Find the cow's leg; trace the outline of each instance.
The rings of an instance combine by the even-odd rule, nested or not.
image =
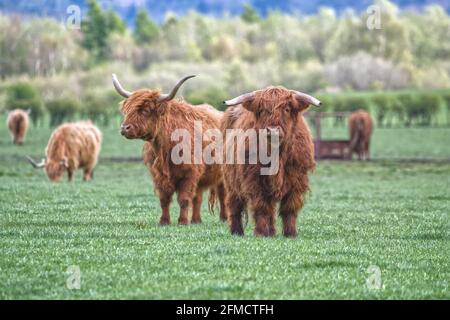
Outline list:
[[[67,170],[68,176],[68,181],[71,182],[73,178],[73,170],[69,169]]]
[[[234,195],[230,194],[226,198],[226,205],[229,210],[230,215],[229,216],[230,224],[230,228],[231,234],[240,235],[240,236],[244,235],[244,232],[242,220],[242,215],[245,205],[244,201],[243,201],[238,197]]]
[[[283,235],[286,237],[296,237],[297,233],[296,220],[297,220],[298,212],[303,206],[304,201],[303,200],[303,192],[300,190],[292,190],[287,196],[283,198],[280,204],[280,211],[279,213],[282,219],[283,227]],[[304,180],[308,178],[306,177]]]
[[[275,213],[275,202],[261,201],[263,199],[259,199],[259,200],[252,203],[251,208],[254,216],[255,222],[254,236],[262,236],[266,237],[268,236],[272,236],[270,222],[271,224],[271,218]]]
[[[90,168],[85,168],[83,171],[83,181],[87,181],[91,180],[92,176],[92,169]]]
[[[361,161],[362,159],[363,153],[359,148],[358,153],[358,160]]]
[[[169,225],[170,223],[170,213],[169,211],[170,205],[172,198],[173,193],[163,193],[159,192],[160,196],[160,204],[162,211],[162,215],[161,215],[159,224],[162,225]]]
[[[365,154],[366,160],[370,160],[370,142],[368,139],[365,144]]]
[[[276,213],[274,209],[272,213],[269,217],[268,220],[269,236],[274,236],[276,233]]]
[[[187,225],[189,222],[188,218],[189,206],[190,202],[193,200],[197,186],[197,182],[193,179],[183,179],[178,185],[178,202],[180,209],[180,213],[178,223],[181,225]]]
[[[191,222],[192,223],[194,224],[201,223],[201,213],[202,195],[203,191],[201,190],[197,190],[197,192],[193,200],[193,212]]]
[[[225,189],[223,184],[222,183],[217,186],[217,190],[220,206],[220,220],[225,222],[228,218],[227,208],[225,202]]]

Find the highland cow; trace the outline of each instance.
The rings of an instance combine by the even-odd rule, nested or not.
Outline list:
[[[358,156],[358,160],[370,160],[370,154],[369,152],[371,136],[373,131],[373,124],[372,119],[370,115],[367,111],[363,110],[358,110],[350,114],[348,122],[349,120],[350,144],[350,149],[352,153],[356,153]]]
[[[23,143],[29,124],[29,114],[31,110],[29,109],[25,111],[20,109],[15,109],[8,113],[7,121],[7,125],[14,143],[20,145]]]
[[[226,203],[229,214],[231,234],[244,235],[242,219],[242,214],[248,208],[255,221],[254,235],[259,236],[275,236],[276,206],[280,202],[279,213],[282,219],[284,237],[295,237],[297,233],[296,223],[298,211],[303,207],[305,194],[309,191],[308,173],[315,168],[314,147],[310,131],[302,113],[311,105],[318,106],[322,103],[315,98],[300,92],[286,89],[282,87],[269,87],[265,89],[245,94],[223,103],[230,107],[226,111],[221,124],[221,129],[228,145],[228,139],[227,130],[232,129],[256,129],[271,136],[269,144],[273,144],[273,137],[277,137],[278,143],[276,148],[279,153],[277,173],[269,175],[261,175],[261,168],[265,166],[260,160],[254,164],[249,163],[241,164],[223,164],[223,172],[226,194]],[[248,158],[248,143],[240,147],[246,148],[245,153]],[[260,137],[257,142],[258,150],[262,147]]]
[[[79,121],[81,122],[67,123],[62,125],[55,129],[50,138],[45,151],[46,156],[39,164],[29,157],[27,157],[31,164],[36,168],[40,168],[44,167],[47,175],[50,181],[58,181],[66,170],[68,174],[68,180],[72,181],[74,171],[80,168],[83,168],[83,181],[90,181],[93,177],[93,171],[97,163],[98,157],[100,151],[102,139],[102,135],[99,129],[89,121]]]
[[[189,133],[192,143],[198,129],[193,123],[197,121],[202,124],[203,129],[218,129],[223,113],[206,104],[194,106],[182,101],[174,100],[175,95],[183,83],[194,76],[182,78],[169,94],[161,94],[159,90],[143,89],[132,92],[125,90],[118,81],[117,77],[113,74],[113,83],[118,93],[125,98],[121,105],[121,111],[124,117],[121,127],[121,134],[128,139],[139,139],[144,140],[143,155],[144,161],[153,179],[155,189],[159,197],[162,213],[159,223],[163,225],[170,224],[170,215],[169,208],[173,194],[177,192],[177,198],[180,209],[178,224],[183,225],[189,224],[188,215],[190,203],[193,209],[191,223],[201,223],[201,212],[202,194],[204,190],[211,189],[210,210],[216,196],[220,199],[220,219],[226,222],[227,216],[224,201],[224,189],[222,180],[220,164],[206,164],[203,160],[199,163],[174,163],[170,153],[177,144],[172,138],[172,134],[177,130],[184,130]],[[201,140],[202,151],[211,142]],[[194,151],[192,147],[189,152],[193,155]]]

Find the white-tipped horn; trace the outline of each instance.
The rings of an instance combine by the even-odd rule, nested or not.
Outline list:
[[[317,99],[309,95],[298,91],[294,91],[296,95],[297,99],[298,99],[309,104],[319,107],[321,106],[321,102]]]
[[[42,159],[40,163],[36,163],[31,157],[27,156],[26,157],[30,163],[34,168],[41,168],[45,166],[45,158]]]
[[[255,92],[249,92],[251,93],[246,93],[239,96],[230,100],[224,101],[224,104],[227,106],[233,106],[241,104],[254,98],[255,94]]]
[[[183,78],[179,81],[171,91],[169,94],[162,94],[159,99],[158,101],[161,102],[169,101],[173,99],[176,95],[177,92],[184,82],[191,78],[196,77],[196,75],[191,75]]]
[[[116,75],[117,74],[112,74],[112,78],[113,84],[116,90],[119,94],[125,98],[127,98],[131,96],[132,94],[132,92],[125,90],[120,83]]]

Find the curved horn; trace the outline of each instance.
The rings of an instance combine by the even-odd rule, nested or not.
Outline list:
[[[296,95],[296,98],[302,101],[315,106],[318,107],[322,106],[321,105],[321,102],[317,99],[309,95],[298,91],[294,91]]]
[[[27,156],[26,157],[31,164],[34,168],[40,168],[44,167],[45,163],[45,159],[42,159],[40,163],[36,163],[31,157]]]
[[[233,99],[222,102],[227,106],[233,106],[244,103],[245,102],[251,100],[255,96],[255,92],[249,92],[251,93],[246,93],[239,96]]]
[[[131,96],[132,94],[132,92],[125,90],[120,83],[116,75],[117,74],[112,74],[112,78],[113,84],[116,90],[119,94],[125,98],[127,98]]]
[[[159,99],[158,101],[161,102],[169,101],[173,99],[175,96],[177,92],[184,82],[191,78],[195,77],[197,75],[191,75],[183,78],[178,82],[169,94],[162,94]]]

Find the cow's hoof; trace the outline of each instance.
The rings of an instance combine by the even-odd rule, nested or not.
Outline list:
[[[199,218],[197,219],[192,219],[191,224],[199,224],[203,221]]]
[[[178,222],[179,225],[188,225],[189,223],[187,219],[179,219]]]
[[[242,236],[244,235],[244,231],[241,229],[231,229],[231,234],[233,235]]]
[[[284,236],[288,238],[296,238],[298,234],[296,230],[285,230],[283,233]]]
[[[161,226],[165,226],[170,225],[170,219],[162,219],[164,218],[160,219],[159,225]]]

